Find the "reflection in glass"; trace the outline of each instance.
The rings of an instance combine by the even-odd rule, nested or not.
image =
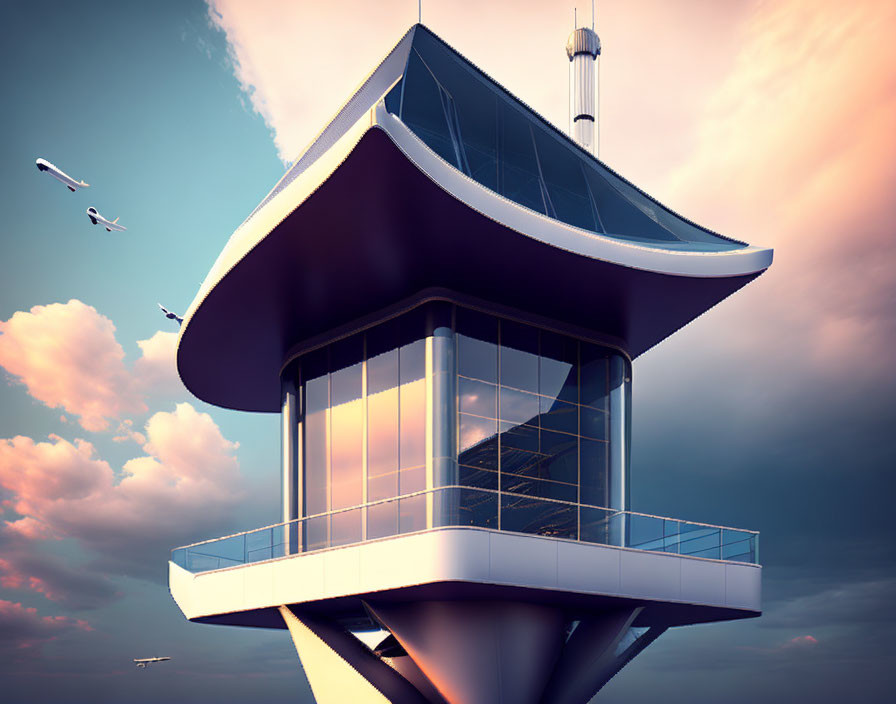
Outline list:
[[[501,327],[500,370],[500,383],[504,386],[508,386],[517,389],[534,392],[538,392],[538,373],[539,369],[538,346],[538,329],[529,326],[502,320]]]
[[[460,412],[492,418],[497,418],[497,387],[491,384],[460,377],[458,381],[458,399]]]
[[[501,491],[510,493],[521,494],[573,503],[577,502],[578,488],[575,484],[532,478],[510,474],[502,474],[501,483]]]
[[[395,500],[372,505],[367,508],[367,539],[373,539],[391,536],[398,534],[398,501]]]
[[[611,538],[615,533],[613,523],[622,517],[607,509],[580,506],[580,541],[601,544],[614,544]]]
[[[499,400],[500,406],[500,416],[502,420],[518,424],[538,424],[539,408],[539,397],[532,393],[501,387]]]
[[[606,410],[607,406],[608,380],[608,363],[606,351],[593,345],[582,343],[581,348],[582,363],[581,374],[581,404]]]
[[[347,545],[361,541],[361,525],[362,509],[357,508],[348,511],[344,511],[330,515],[331,525],[331,535],[330,546]]]
[[[399,384],[399,354],[396,348],[367,359],[367,395],[373,395],[387,390],[396,388]]]
[[[408,497],[403,497],[398,500],[399,508],[399,533],[404,534],[418,531],[426,528],[426,494],[417,494],[419,495]]]
[[[607,500],[607,443],[581,438],[580,443],[580,499],[581,503],[596,506],[606,506]]]
[[[578,407],[573,404],[540,396],[541,413],[540,418],[541,426],[546,429],[574,434],[578,434]]]
[[[459,455],[458,460],[460,464],[474,467],[494,470],[498,470],[498,457],[497,420],[463,414],[459,414]]]
[[[429,514],[451,516],[453,521],[486,523],[502,529],[556,536],[579,535],[578,506],[606,507],[611,500],[610,465],[616,432],[609,423],[608,388],[612,362],[615,376],[630,373],[624,357],[603,347],[494,316],[441,304],[437,322],[431,308],[421,308],[310,354],[300,360],[303,396],[302,430],[305,516],[341,509],[353,509],[301,527],[306,545],[334,545],[425,529]],[[445,505],[417,494],[427,489],[426,417],[446,412],[456,413],[449,424],[452,440],[432,463],[434,484],[466,486],[464,497],[476,503],[469,506],[446,492]],[[698,533],[686,537],[660,536],[664,550],[677,550],[690,540],[695,554],[747,555],[756,541],[735,535],[728,545]],[[427,398],[425,334],[439,324],[439,343],[457,356],[439,372],[454,376],[451,383],[432,381],[433,399]],[[582,533],[598,534],[607,527],[589,520],[599,513],[582,514]],[[630,528],[623,520],[608,539],[620,541]],[[274,544],[251,547],[251,551],[274,552]],[[451,462],[451,472],[440,472],[435,462]]]
[[[425,342],[422,338],[409,344],[403,345],[399,351],[399,380],[402,385],[421,379],[425,378]]]
[[[459,375],[494,383],[498,382],[498,371],[497,320],[491,316],[458,307],[456,314],[457,348],[457,370]]]
[[[499,168],[501,193],[510,199],[524,206],[543,214],[547,212],[546,200],[538,174],[538,164],[529,121],[522,113],[501,101],[500,113],[503,129],[500,135],[501,142],[499,150],[500,159]]]
[[[496,470],[484,469],[460,464],[458,474],[458,484],[462,486],[494,490],[498,490],[499,486],[498,473]]]
[[[442,96],[438,85],[415,49],[410,54],[404,79],[405,85],[405,97],[402,107],[402,120],[410,127],[443,159],[456,166],[456,155],[442,105]]]
[[[426,389],[425,380],[421,379],[401,385],[399,402],[400,418],[400,451],[399,456],[401,473],[399,487],[402,494],[425,489],[425,445]]]
[[[308,518],[304,520],[304,547],[305,551],[315,550],[329,547],[329,515],[320,516]]]
[[[577,527],[578,519],[576,506],[554,502],[510,495],[501,495],[501,529],[517,532],[541,535],[558,538],[576,538],[578,532]]]
[[[367,440],[368,456],[368,501],[375,501],[398,496],[399,444],[399,395],[398,388],[391,388],[368,396],[368,436]]]
[[[327,457],[329,440],[328,423],[328,401],[329,395],[328,376],[309,380],[305,385],[306,410],[304,424],[304,475],[305,487],[304,498],[305,506],[304,511],[305,515],[314,515],[328,511],[329,482]]]
[[[332,441],[331,443],[332,509],[345,508],[358,505],[362,502],[362,468],[363,440],[362,427],[363,419],[362,415],[363,407],[361,398],[350,402],[335,406],[331,410]]]
[[[578,341],[552,333],[541,331],[541,355],[539,359],[539,393],[545,396],[578,404]]]
[[[474,489],[465,489],[449,488],[436,490],[433,495],[434,517],[434,525],[443,526],[471,526],[498,529],[498,494],[494,492],[481,491]]]
[[[607,413],[602,411],[583,406],[580,410],[581,435],[592,439],[607,440]]]

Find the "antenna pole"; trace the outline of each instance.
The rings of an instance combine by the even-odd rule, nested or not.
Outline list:
[[[595,0],[592,0],[592,31],[594,31],[595,25]]]
[[[418,0],[418,23],[422,23],[422,0]]]

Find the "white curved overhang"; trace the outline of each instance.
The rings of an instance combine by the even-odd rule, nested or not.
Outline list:
[[[699,251],[673,250],[627,241],[581,229],[529,209],[488,189],[449,164],[436,154],[380,102],[375,109],[375,125],[387,133],[408,159],[441,188],[471,208],[520,234],[579,255],[618,265],[667,275],[701,277],[728,277],[760,273],[771,265],[773,253],[771,249],[750,246],[724,251]]]

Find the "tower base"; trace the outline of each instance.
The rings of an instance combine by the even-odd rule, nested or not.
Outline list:
[[[318,704],[340,704],[349,700],[361,704],[585,704],[628,662],[666,629],[661,627],[632,628],[642,607],[591,613],[573,621],[560,609],[546,605],[519,602],[466,600],[460,601],[420,601],[400,604],[364,602],[370,614],[390,635],[373,651],[350,632],[307,611],[285,606],[278,608],[290,632]]]

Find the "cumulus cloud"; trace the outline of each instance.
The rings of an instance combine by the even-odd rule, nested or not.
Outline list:
[[[82,427],[90,431],[103,431],[109,427],[110,420],[127,414],[146,412],[146,407],[131,376],[124,364],[124,351],[115,338],[115,327],[110,320],[79,300],[73,299],[65,303],[33,306],[28,312],[18,311],[8,321],[0,321],[0,366],[25,386],[31,396],[52,408],[60,408],[78,417]]]
[[[23,436],[0,440],[0,485],[9,495],[3,506],[20,517],[7,522],[7,529],[35,538],[50,537],[75,539],[95,555],[97,568],[111,572],[145,576],[157,572],[165,561],[154,557],[176,545],[220,531],[242,494],[242,482],[234,453],[238,444],[228,441],[208,414],[197,412],[189,403],[180,403],[173,412],[157,412],[145,424],[144,455],[127,461],[118,475],[106,461],[97,457],[94,445],[84,440],[68,441],[54,434],[42,443]]]
[[[137,384],[148,395],[170,395],[182,394],[185,390],[176,371],[176,358],[177,334],[173,332],[157,331],[151,338],[136,342],[141,350],[141,357],[135,362],[134,369]]]
[[[146,397],[175,397],[185,392],[176,371],[175,358],[177,334],[158,330],[152,337],[137,342],[141,352],[131,371],[125,364],[123,349],[116,339],[114,323],[94,308],[76,299],[66,302],[35,306],[29,311],[18,311],[7,321],[0,321],[0,365],[15,379],[22,383],[32,397],[52,408],[61,408],[77,418],[83,429],[95,432],[117,428],[117,441],[134,440],[142,444],[141,436],[132,432],[133,421],[125,416],[147,412]],[[68,420],[63,413],[59,420],[65,424]]]
[[[0,599],[0,653],[5,657],[20,657],[30,651],[36,650],[43,644],[75,631],[88,631],[93,630],[87,621],[60,616],[41,616],[35,608],[24,607],[22,604]]]
[[[145,435],[133,429],[133,421],[128,418],[119,424],[116,435],[112,438],[113,442],[120,443],[129,441],[133,441],[140,445],[144,444],[147,441]]]

